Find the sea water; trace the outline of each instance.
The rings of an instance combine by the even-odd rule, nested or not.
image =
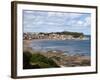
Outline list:
[[[91,41],[89,40],[33,40],[31,44],[29,45],[34,49],[32,50],[36,50],[39,51],[37,50],[42,51],[61,51],[66,54],[70,55],[74,55],[78,54],[81,55],[85,55],[90,56],[91,50]]]

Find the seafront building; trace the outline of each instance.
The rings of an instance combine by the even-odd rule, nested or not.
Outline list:
[[[23,33],[23,39],[26,40],[40,39],[54,40],[68,40],[72,39],[77,40],[84,40],[89,38],[85,38],[83,35],[77,36],[79,37],[74,37],[74,35],[67,35],[63,34],[51,33]]]

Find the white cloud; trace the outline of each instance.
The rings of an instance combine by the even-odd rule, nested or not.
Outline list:
[[[54,16],[55,14],[55,12],[47,12],[48,16]]]
[[[84,14],[80,13],[70,13],[69,16],[71,19],[74,19],[82,16]]]
[[[78,21],[77,24],[82,25],[83,23],[83,21]]]
[[[25,13],[30,13],[28,14],[33,13],[35,12],[31,10],[25,10]]]
[[[84,22],[84,26],[91,26],[91,17],[86,17]]]
[[[49,18],[51,16],[56,16],[61,17],[59,16],[64,16],[64,13],[62,12],[49,12],[47,13]]]

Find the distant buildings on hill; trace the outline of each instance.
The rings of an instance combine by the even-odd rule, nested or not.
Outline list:
[[[71,40],[70,39],[78,40],[82,40],[87,39],[89,38],[85,37],[83,33],[71,32],[53,32],[51,33],[23,33],[23,39],[26,40],[40,39],[54,40],[69,40],[67,39]]]

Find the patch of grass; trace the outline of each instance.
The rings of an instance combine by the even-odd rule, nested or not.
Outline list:
[[[62,59],[60,57],[54,56],[50,58],[53,59],[57,59],[55,60],[59,61]]]
[[[36,52],[32,54],[31,52],[26,51],[24,52],[23,53],[23,69],[28,69],[41,68],[46,68],[55,67],[59,67],[53,60],[44,56],[38,52],[36,54]]]
[[[44,56],[40,54],[32,54],[31,60],[29,60],[33,63],[37,63],[41,68],[52,67],[59,67],[53,60]]]

